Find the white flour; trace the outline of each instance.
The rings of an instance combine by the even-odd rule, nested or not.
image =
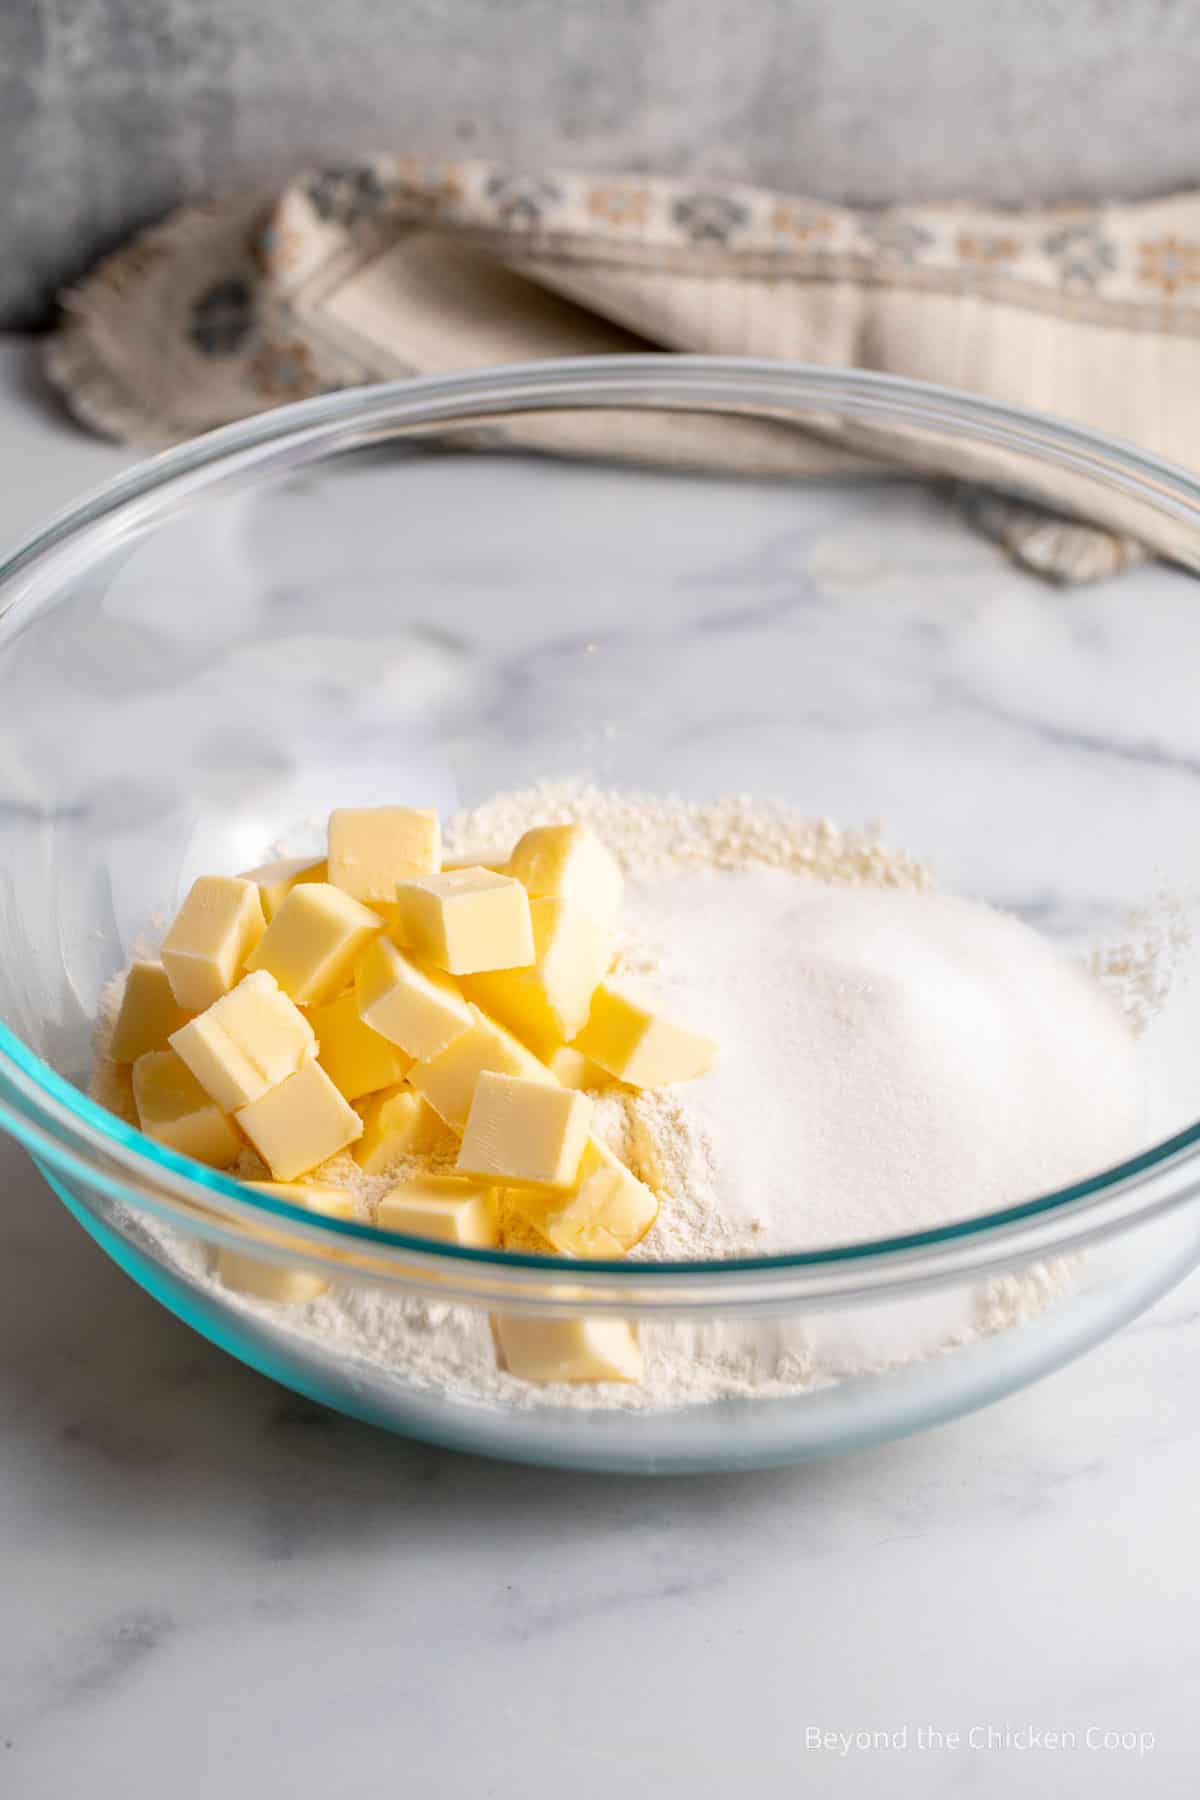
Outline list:
[[[648,1095],[608,1094],[597,1101],[596,1126],[661,1194],[659,1221],[634,1256],[639,1260],[760,1254],[908,1231],[978,1213],[1095,1170],[1137,1147],[1142,1114],[1133,1039],[1103,996],[1021,924],[966,902],[930,895],[926,870],[868,838],[739,799],[704,807],[562,785],[502,796],[454,822],[446,835],[450,853],[504,851],[529,825],[580,818],[599,830],[629,876],[620,977],[722,1044],[717,1069],[699,1082]],[[881,1332],[848,1334],[845,1319],[719,1324],[642,1323],[646,1377],[640,1385],[527,1385],[498,1370],[485,1315],[365,1288],[335,1288],[303,1309],[280,1309],[217,1289],[204,1248],[171,1234],[166,1246],[179,1270],[265,1323],[460,1399],[632,1408],[815,1388],[850,1373],[896,1366],[1037,1314],[1071,1278],[1064,1266],[1036,1268],[965,1295],[907,1303]],[[365,1218],[392,1177],[366,1181],[346,1155],[320,1172],[353,1187]],[[509,1244],[530,1241],[510,1220]],[[103,1055],[96,1090],[106,1093]]]

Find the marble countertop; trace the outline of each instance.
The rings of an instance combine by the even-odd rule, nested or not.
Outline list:
[[[1194,1279],[1085,1360],[992,1409],[903,1443],[784,1473],[649,1481],[579,1476],[485,1463],[385,1436],[296,1399],[200,1341],[132,1285],[76,1227],[13,1144],[1,1140],[0,1177],[0,1792],[14,1800],[169,1793],[177,1800],[227,1793],[609,1796],[631,1778],[653,1795],[943,1795],[1190,1794],[1200,1741],[1194,1696],[1200,1661],[1195,1515],[1200,1479],[1200,1285]],[[39,388],[27,343],[0,343],[0,540],[7,542],[130,458],[61,421]],[[865,1747],[835,1734],[889,1734]],[[1054,1732],[1076,1732],[1076,1749],[1056,1748]]]

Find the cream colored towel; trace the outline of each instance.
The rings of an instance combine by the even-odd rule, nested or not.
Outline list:
[[[48,347],[47,370],[78,417],[104,434],[158,446],[286,401],[362,383],[526,359],[647,349],[753,355],[920,377],[1082,422],[1195,469],[1200,461],[1200,194],[1132,205],[1000,214],[966,204],[856,211],[760,189],[581,174],[523,176],[483,163],[439,164],[382,156],[301,175],[280,192],[242,194],[181,211],[106,260],[64,303],[63,323]],[[1150,516],[1085,482],[1037,473],[1033,464],[865,428],[800,429],[771,420],[595,413],[584,418],[516,420],[508,436],[518,443],[769,473],[820,474],[896,461],[1018,489],[1108,530],[1044,515],[999,496],[974,507],[979,523],[1040,572],[1071,581],[1108,573],[1142,554],[1136,537],[1179,555],[1179,539]]]

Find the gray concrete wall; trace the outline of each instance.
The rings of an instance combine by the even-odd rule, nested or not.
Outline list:
[[[1200,179],[1200,0],[331,0],[0,0],[0,326],[39,319],[56,284],[78,275],[96,253],[180,200],[240,179],[278,175],[297,161],[375,148],[502,157],[520,166],[553,163],[743,178],[796,187],[829,198],[867,203],[972,192],[996,200],[1138,194]]]

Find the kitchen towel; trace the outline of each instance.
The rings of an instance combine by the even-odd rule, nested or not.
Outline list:
[[[1200,468],[1200,409],[1190,401],[1200,379],[1200,193],[1145,202],[1033,211],[990,211],[965,202],[857,210],[741,185],[577,173],[521,175],[494,164],[386,156],[302,173],[281,190],[242,193],[183,209],[112,255],[63,300],[62,323],[47,345],[47,372],[79,419],[110,436],[158,447],[286,401],[364,383],[528,359],[655,349],[781,358],[923,378],[1080,422],[1194,469]],[[1089,479],[944,438],[815,419],[803,429],[771,419],[600,413],[510,420],[504,436],[516,445],[768,474],[819,475],[901,464],[969,478],[973,517],[1022,561],[1057,580],[1082,581],[1114,571],[1151,548],[1187,558],[1186,535]]]

